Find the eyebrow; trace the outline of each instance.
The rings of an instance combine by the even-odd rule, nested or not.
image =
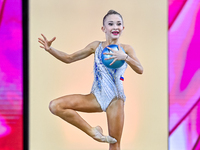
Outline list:
[[[110,22],[115,22],[113,21],[107,21]],[[121,21],[116,21],[119,22],[123,22]]]

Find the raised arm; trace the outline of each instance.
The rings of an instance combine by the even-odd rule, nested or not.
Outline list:
[[[72,54],[68,54],[64,52],[58,50],[52,47],[51,46],[52,42],[56,39],[55,37],[51,40],[49,41],[42,33],[43,39],[39,38],[38,39],[39,43],[43,44],[40,47],[44,49],[52,55],[61,61],[65,63],[70,63],[83,59],[87,57],[93,53],[94,53],[96,46],[97,48],[98,42],[93,42],[88,45],[83,49],[76,52]]]

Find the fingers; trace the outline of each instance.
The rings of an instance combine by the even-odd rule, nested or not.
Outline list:
[[[106,47],[110,50],[112,51],[108,53],[102,53],[105,55],[115,55],[116,52],[118,52],[109,47]]]
[[[53,42],[56,38],[57,37],[53,37],[49,42]],[[42,34],[41,34],[45,41],[48,41],[46,37]],[[40,37],[39,39],[43,41]]]
[[[39,47],[44,49],[46,47],[43,46],[41,46]]]
[[[111,56],[113,57],[105,58],[105,60],[116,59],[117,59],[116,56]]]
[[[40,38],[38,38],[38,41],[42,41],[44,44],[44,40]]]
[[[107,48],[113,52],[115,52],[117,51],[109,47],[105,47]],[[119,43],[118,48],[120,51],[121,49],[121,47]]]
[[[116,57],[110,65],[114,64],[117,60]]]
[[[41,39],[39,38],[38,38],[38,42],[42,44],[43,46],[45,42]]]
[[[119,43],[118,48],[120,52],[121,48],[120,44]]]
[[[118,47],[119,51],[113,49],[109,47],[105,47],[107,48],[114,53],[118,53],[118,52],[123,50],[121,48],[119,44]]]
[[[117,52],[116,51],[109,47],[106,47],[113,52]]]
[[[42,33],[41,35],[43,36],[44,40],[48,40],[46,38]]]
[[[57,37],[55,37],[51,39],[50,42],[52,43],[56,38]]]
[[[47,38],[45,36],[41,34],[43,36],[44,40],[40,38],[38,38],[38,42],[43,45],[40,45],[40,48],[46,49],[45,46],[46,48],[45,44],[46,46],[46,41],[43,41]]]
[[[106,58],[103,60],[108,60],[113,59],[113,61],[109,64],[111,65],[117,61],[118,60],[116,56],[111,56],[113,57]]]
[[[43,45],[39,47],[46,49],[44,50],[48,50],[51,44],[56,38],[57,37],[53,37],[49,42],[47,39],[43,34],[40,35],[44,38],[42,39],[43,38],[38,38],[38,42]]]
[[[45,49],[45,44],[44,40],[43,40],[40,38],[38,38],[38,42],[41,44],[43,45],[39,47]]]
[[[114,55],[114,53],[102,53],[105,55]]]

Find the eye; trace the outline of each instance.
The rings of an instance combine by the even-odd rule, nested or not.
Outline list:
[[[114,24],[112,23],[108,23],[109,26],[112,26]]]
[[[123,24],[121,23],[116,24],[119,26],[120,26]]]

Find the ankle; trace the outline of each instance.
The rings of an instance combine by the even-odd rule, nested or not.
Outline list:
[[[94,138],[96,134],[95,135],[96,131],[95,127],[91,127],[91,128],[88,133],[90,133],[88,135],[93,138]]]
[[[120,144],[116,143],[112,144],[110,144],[110,146],[109,150],[120,150]]]

